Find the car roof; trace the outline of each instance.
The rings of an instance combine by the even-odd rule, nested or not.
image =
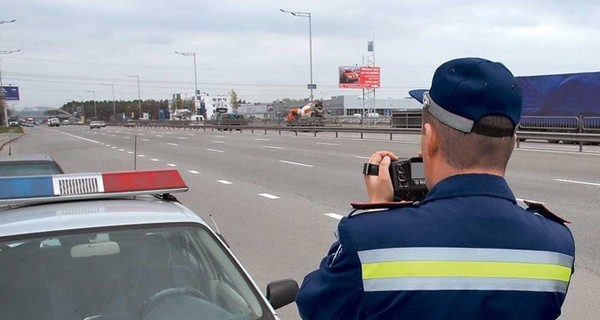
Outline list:
[[[38,176],[22,176],[0,177],[0,235],[9,235],[114,226],[182,222],[193,222],[205,224],[203,220],[179,203],[171,193],[176,192],[186,192],[188,188],[178,171],[173,169],[155,169],[114,172],[44,175]]]
[[[138,196],[134,198],[115,198],[95,200],[82,200],[36,204],[13,208],[0,209],[0,236],[11,236],[58,231],[64,231],[104,227],[128,226],[170,223],[194,223],[208,226],[205,221],[189,209],[177,202],[164,200],[151,196]]]

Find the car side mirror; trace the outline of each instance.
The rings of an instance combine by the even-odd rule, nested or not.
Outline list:
[[[295,280],[291,279],[284,279],[271,282],[267,286],[266,293],[266,297],[269,302],[274,309],[278,309],[295,301],[299,288],[298,284]]]

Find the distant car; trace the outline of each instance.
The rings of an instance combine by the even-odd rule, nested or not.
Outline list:
[[[105,125],[104,121],[91,121],[90,124],[90,129],[98,128],[99,129],[103,127],[105,127]]]
[[[297,281],[289,279],[268,283],[265,297],[219,233],[212,229],[201,217],[181,204],[172,193],[187,191],[187,186],[176,170],[139,171],[0,178],[0,256],[2,293],[0,301],[0,319],[104,319],[176,320],[193,319],[216,320],[279,320],[275,310],[294,301],[298,290]]]
[[[0,157],[0,177],[13,176],[27,176],[36,175],[59,174],[65,173],[60,166],[50,155],[16,155],[4,156],[4,155]]]
[[[56,118],[50,118],[48,121],[48,126],[52,127],[54,126],[59,127],[61,123],[60,119]]]
[[[124,124],[125,127],[134,127],[136,126],[136,122],[132,119],[127,119]]]
[[[358,81],[359,80],[359,76],[356,70],[350,69],[344,69],[341,71],[340,78],[340,82],[343,83],[353,83]]]
[[[66,119],[62,121],[62,123],[63,125],[67,125],[71,124],[69,120]]]

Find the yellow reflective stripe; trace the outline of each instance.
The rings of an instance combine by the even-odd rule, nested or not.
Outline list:
[[[394,262],[367,263],[362,265],[363,280],[371,279],[403,277],[484,277],[507,278],[519,278],[553,280],[568,282],[571,275],[571,268],[563,266],[550,264],[524,263],[502,262],[440,261],[398,261]]]

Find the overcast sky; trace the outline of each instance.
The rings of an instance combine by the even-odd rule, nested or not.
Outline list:
[[[213,95],[226,94],[235,89],[239,98],[251,102],[267,102],[284,98],[307,98],[309,94],[309,19],[280,12],[279,8],[311,13],[312,31],[313,81],[318,86],[314,93],[316,98],[345,94],[360,95],[360,89],[338,89],[338,66],[361,65],[367,53],[367,41],[375,40],[375,64],[381,68],[381,88],[377,92],[377,98],[403,98],[410,89],[428,87],[435,68],[445,61],[459,57],[476,56],[502,62],[516,75],[527,75],[600,71],[600,4],[595,1],[465,1],[389,0],[385,1],[333,0],[274,1],[264,0],[99,0],[1,0],[0,20],[17,20],[0,25],[0,51],[22,50],[18,53],[0,54],[3,85],[19,85],[21,102],[11,104],[15,108],[42,106],[56,107],[73,100],[92,100],[95,92],[96,100],[112,100],[111,88],[100,83],[114,84],[116,99],[137,100],[138,91],[136,79],[124,75],[139,75],[142,99],[170,99],[174,93],[192,94],[194,90],[194,57],[178,55],[174,51],[196,52],[198,89]]]

